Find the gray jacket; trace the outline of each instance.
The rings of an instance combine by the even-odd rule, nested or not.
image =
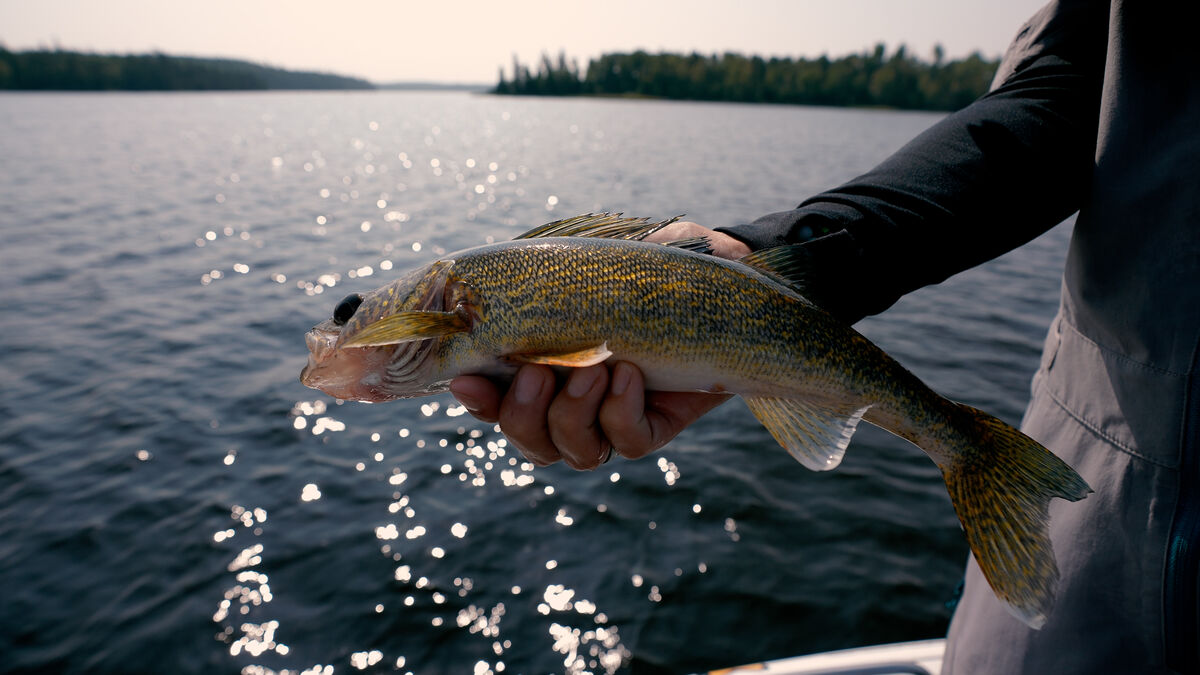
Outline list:
[[[1049,333],[1022,428],[1075,467],[1096,492],[1074,508],[1051,507],[1051,534],[1063,576],[1055,609],[1042,631],[1032,631],[1011,619],[991,596],[973,560],[969,565],[964,596],[951,624],[944,673],[1109,673],[1194,672],[1198,671],[1197,585],[1200,538],[1200,228],[1200,93],[1194,69],[1200,62],[1177,27],[1153,5],[1114,2],[1111,8],[1092,186],[1076,221],[1064,274],[1061,307]],[[1001,80],[1042,49],[1062,7],[1053,4],[1033,18],[1010,49],[998,76]]]
[[[903,294],[1014,248],[1079,210],[1064,274],[1060,312],[1051,327],[1022,429],[1069,462],[1096,492],[1077,504],[1051,503],[1051,535],[1062,575],[1055,608],[1041,631],[1030,630],[996,602],[973,560],[968,567],[964,594],[951,624],[944,673],[975,675],[982,673],[1135,673],[1200,672],[1200,295],[1200,80],[1188,22],[1159,4],[1064,0],[1050,3],[1023,27],[1005,57],[991,92],[969,107],[944,119],[869,173],[786,211],[725,231],[756,247],[806,241],[816,270],[811,284],[823,290],[818,301],[849,322],[884,309]]]

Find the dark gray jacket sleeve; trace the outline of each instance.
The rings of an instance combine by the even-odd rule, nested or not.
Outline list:
[[[848,323],[886,309],[905,293],[937,282],[1025,243],[1077,211],[1090,182],[1107,40],[1108,2],[1051,2],[1025,25],[1006,54],[991,91],[967,107],[941,120],[872,170],[839,187],[807,199],[797,209],[769,214],[745,225],[719,229],[757,248],[802,242],[811,254],[810,286],[815,299]]]

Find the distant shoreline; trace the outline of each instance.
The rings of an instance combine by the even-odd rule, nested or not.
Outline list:
[[[511,78],[501,71],[498,84],[415,81],[382,83],[326,72],[296,71],[235,59],[149,54],[105,54],[63,50],[9,51],[0,45],[0,91],[86,92],[313,91],[451,91],[522,96],[548,96],[782,104],[908,110],[956,110],[986,92],[998,64],[975,53],[962,60],[944,61],[939,48],[930,63],[910,55],[903,45],[889,55],[881,43],[874,50],[836,59],[768,59],[731,53],[712,55],[633,52],[606,54],[589,62],[586,71],[560,53],[557,60],[544,56],[536,72],[514,60]]]
[[[535,70],[515,59],[509,76],[502,69],[492,93],[523,96],[583,96],[750,103],[773,103],[838,107],[949,111],[960,109],[987,91],[999,64],[975,53],[961,59],[946,61],[941,47],[935,48],[932,62],[917,58],[902,45],[890,54],[882,43],[872,50],[835,59],[824,56],[816,59],[769,58],[731,53],[713,55],[635,52],[605,54],[589,61],[585,69],[561,52],[556,60],[545,54]]]
[[[169,91],[372,90],[378,87],[367,80],[322,72],[294,71],[233,59],[174,56],[159,53],[119,55],[59,50],[37,50],[14,52],[0,47],[0,91]]]
[[[382,91],[462,91],[482,93],[489,93],[495,86],[481,83],[475,84],[457,83],[421,82],[392,82],[390,83],[376,83],[375,88]]]
[[[494,88],[492,84],[418,81],[375,83],[364,79],[324,72],[291,70],[235,59],[168,55],[159,53],[139,54],[106,54],[65,50],[33,50],[13,52],[0,47],[0,91],[84,92],[309,91],[347,90],[368,91],[462,91],[484,93]]]

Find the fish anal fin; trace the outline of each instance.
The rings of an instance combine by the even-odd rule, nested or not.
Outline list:
[[[640,240],[666,226],[678,220],[680,216],[658,222],[650,222],[648,218],[626,218],[620,213],[590,213],[541,225],[513,238],[524,239],[554,237],[583,237]]]
[[[606,342],[599,345],[578,350],[563,352],[546,352],[509,354],[505,357],[512,361],[523,363],[531,363],[579,368],[591,366],[601,363],[612,356],[612,352],[608,350]]]
[[[831,470],[839,464],[862,417],[870,406],[841,405],[833,407],[811,403],[807,400],[772,397],[746,397],[746,403],[754,415],[789,453],[806,467],[815,471]]]
[[[342,343],[340,347],[362,347],[386,345],[440,337],[470,330],[469,316],[463,311],[448,312],[421,310],[409,310],[399,312],[376,321],[358,331]]]

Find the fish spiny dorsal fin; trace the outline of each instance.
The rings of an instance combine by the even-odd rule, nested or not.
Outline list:
[[[836,408],[823,407],[803,400],[771,397],[748,397],[744,400],[754,415],[789,453],[806,467],[815,471],[826,471],[835,468],[841,461],[859,422],[870,406],[858,407],[846,404]]]
[[[523,239],[554,237],[585,237],[636,240],[641,240],[669,224],[679,220],[680,216],[659,222],[651,223],[648,218],[624,218],[621,213],[601,213],[599,214],[586,214],[549,223],[537,227],[514,238],[518,240]]]

